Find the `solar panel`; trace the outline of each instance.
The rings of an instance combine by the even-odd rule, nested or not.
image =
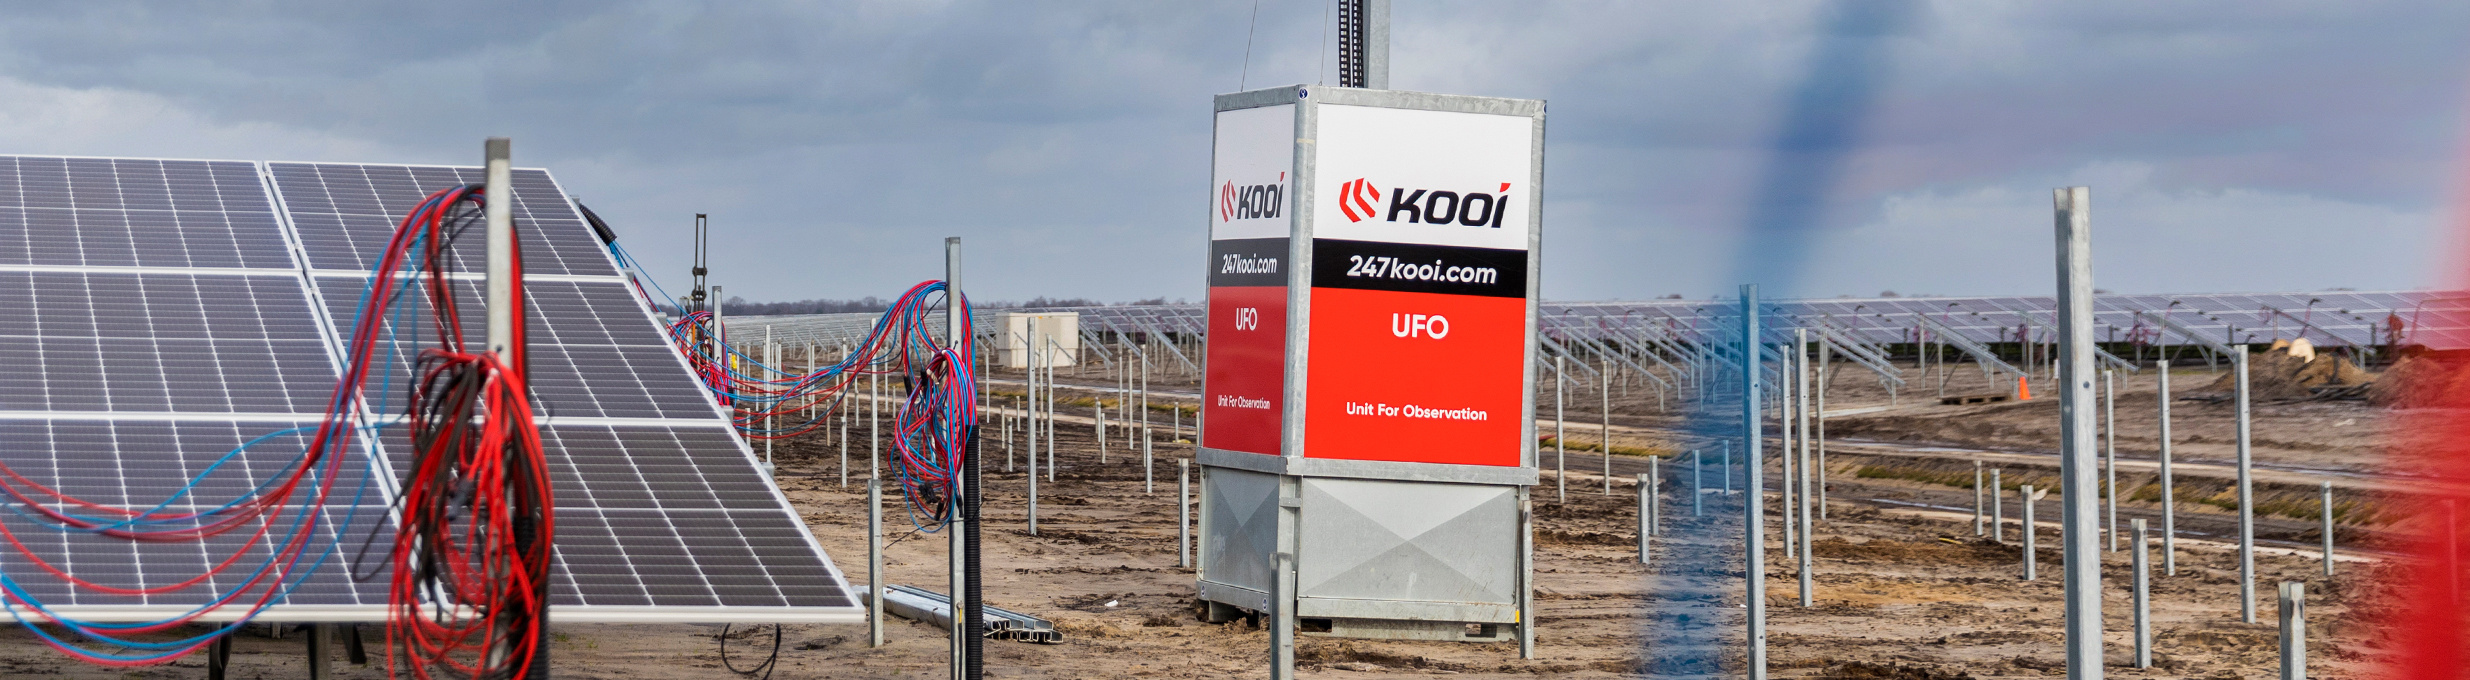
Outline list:
[[[0,461],[34,481],[89,500],[149,506],[249,440],[313,423],[309,420],[119,419],[93,417],[0,419]],[[84,579],[124,589],[169,586],[203,573],[240,546],[255,527],[197,542],[137,542],[85,534],[33,529],[19,515],[8,520],[14,534],[55,565]],[[116,608],[134,618],[165,609],[180,611],[206,602],[217,592],[234,588],[272,554],[261,544],[230,568],[201,584],[157,595],[117,595],[69,587],[15,550],[0,550],[0,564],[16,582],[47,603],[75,607],[92,616],[110,618]],[[390,540],[383,487],[368,481],[366,458],[344,462],[314,545],[357,546],[374,531],[380,544]],[[245,495],[254,484],[275,474],[304,450],[305,435],[285,434],[245,451],[201,483],[192,501],[170,506],[174,510],[197,510]],[[301,564],[316,564],[311,577],[288,597],[295,606],[382,607],[386,599],[384,580],[356,584],[347,577],[348,551],[310,555]],[[281,538],[297,516],[297,505],[271,518],[270,535]]]
[[[0,327],[0,411],[70,411],[311,414],[322,412],[337,374],[297,273],[277,270],[265,275],[0,270],[0,309],[22,310],[21,322]]]
[[[294,268],[269,198],[253,164],[245,162],[0,156],[0,264],[75,266],[259,268]]]
[[[477,168],[209,161],[0,157],[0,308],[19,312],[23,322],[0,330],[0,459],[34,481],[102,502],[152,503],[245,440],[314,422],[325,409],[371,264],[403,215],[428,191],[482,179]],[[842,576],[694,379],[552,177],[541,169],[515,171],[515,209],[526,261],[535,390],[540,399],[559,522],[551,588],[556,617],[566,621],[858,621],[863,615]],[[140,543],[39,528],[24,516],[0,516],[36,553],[86,579],[127,588],[179,582],[202,572],[246,538],[245,533],[195,542]],[[118,596],[71,588],[18,555],[0,554],[0,566],[32,593],[78,617],[145,618],[183,611],[235,583],[226,577],[162,595]],[[368,465],[385,481],[408,462],[400,428],[388,428],[371,456],[359,451],[330,502],[320,542],[355,550],[373,529],[386,544],[387,484],[354,504]],[[334,555],[266,618],[348,622],[384,619],[385,580],[356,584],[345,576],[346,555]],[[190,506],[231,501],[302,451],[299,435],[287,433],[238,455],[231,470],[208,478]],[[457,243],[456,289],[479,340],[481,238]],[[377,416],[398,410],[409,372],[397,365],[386,395],[369,395]],[[420,335],[390,328],[407,361]],[[415,303],[402,318],[426,320]]]
[[[299,235],[311,269],[361,272],[370,269],[400,222],[429,192],[462,184],[480,183],[484,177],[478,167],[415,166],[269,162],[274,188]],[[527,274],[616,276],[616,269],[589,228],[547,171],[519,168],[512,173],[514,219],[526,226],[519,233]],[[474,238],[457,242],[458,271],[482,271],[484,240]]]
[[[518,232],[524,237],[532,386],[542,408],[559,523],[552,593],[559,620],[854,621],[863,616],[843,577],[821,550],[785,498],[756,468],[754,459],[667,340],[552,178],[541,170],[515,171]],[[314,283],[344,343],[369,280],[363,271],[393,228],[392,222],[369,232],[370,218],[407,213],[428,192],[480,178],[478,168],[273,163],[268,167],[310,261]],[[459,308],[476,315],[483,310],[479,276],[465,273],[453,285]],[[466,272],[479,268],[480,238],[457,241]],[[389,324],[390,340],[406,355],[420,336]],[[425,303],[406,298],[405,319],[426,320]],[[465,340],[478,342],[484,328],[466,326]],[[405,447],[385,447],[398,468]],[[395,385],[409,377],[398,366]]]

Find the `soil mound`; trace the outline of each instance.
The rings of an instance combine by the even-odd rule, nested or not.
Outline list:
[[[2390,408],[2421,408],[2445,406],[2462,406],[2467,402],[2458,395],[2470,394],[2470,374],[2468,357],[2429,353],[2405,356],[2388,368],[2367,392],[2369,403]]]
[[[2264,400],[2293,400],[2315,398],[2317,388],[2367,385],[2376,381],[2376,376],[2361,369],[2353,363],[2331,356],[2319,356],[2305,343],[2276,342],[2274,348],[2249,355],[2249,376],[2251,393],[2254,398]],[[2204,396],[2227,397],[2235,393],[2237,375],[2233,372],[2226,372],[2199,392]]]

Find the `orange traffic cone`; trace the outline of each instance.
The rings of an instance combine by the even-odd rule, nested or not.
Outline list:
[[[2026,378],[2019,376],[2017,386],[2017,401],[2029,401],[2032,397],[2029,388],[2029,384]]]

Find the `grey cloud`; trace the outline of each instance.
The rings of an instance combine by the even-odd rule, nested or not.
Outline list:
[[[718,279],[753,300],[878,295],[936,273],[933,247],[947,233],[972,239],[975,280],[998,296],[1197,297],[1211,93],[1324,78],[1325,1],[1264,0],[1246,75],[1245,28],[1253,3],[1011,2],[57,3],[0,5],[0,76],[49,87],[143,92],[209,121],[299,130],[401,154],[328,160],[465,162],[481,135],[514,134],[523,163],[545,165],[621,229],[658,274],[678,279],[686,218],[711,212],[724,243]],[[1924,244],[1950,238],[1949,252],[2008,253],[2019,238],[2036,247],[2043,222],[1948,230],[1950,215],[2015,220],[2045,209],[2047,185],[2111,163],[2144,167],[2128,206],[2181,221],[2137,225],[2187,236],[2216,234],[2270,206],[2308,205],[2309,220],[2375,214],[2378,238],[2430,240],[2457,172],[2469,7],[2437,2],[1913,2],[1910,20],[1883,26],[1843,12],[1875,2],[1680,3],[1429,0],[1397,5],[1395,85],[1404,88],[1551,99],[1547,293],[1556,297],[1700,296],[1730,287],[1745,223],[1760,218],[1760,174],[1805,167],[1779,151],[1787,115],[1829,40],[1867,41],[1888,64],[1865,117],[1820,99],[1804,115],[1843,126],[1839,170],[1803,192],[1816,257],[1876,258],[1875,265],[1810,267],[1792,292],[1827,294],[1924,289],[1947,293],[2032,291],[2049,277],[2032,267],[1954,268],[1938,279],[1894,250],[1849,243]],[[2293,288],[2426,281],[2430,264],[2396,268],[2345,250],[2289,280]],[[2224,287],[2241,272],[2200,263],[2120,281],[2182,291]],[[2294,221],[2263,226],[2296,237],[2340,226]],[[2218,240],[2224,261],[2253,261],[2237,238]]]

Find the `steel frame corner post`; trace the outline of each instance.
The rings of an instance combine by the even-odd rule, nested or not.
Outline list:
[[[1270,634],[1272,662],[1272,680],[1293,680],[1295,676],[1295,635],[1299,628],[1296,566],[1300,544],[1301,477],[1294,475],[1279,475],[1277,482],[1276,540],[1272,579]]]
[[[1533,525],[1532,484],[1515,487],[1519,521],[1517,555],[1518,582],[1517,601],[1518,610],[1516,626],[1519,658],[1530,660],[1536,658],[1536,635],[1537,620],[1535,616],[1533,573]]]
[[[1761,338],[1756,284],[1745,284],[1740,289],[1743,330],[1742,375],[1743,394],[1742,409],[1745,465],[1753,473],[1746,475],[1744,511],[1746,581],[1745,600],[1747,611],[1747,664],[1749,680],[1763,680],[1767,677],[1765,568],[1763,526],[1764,518],[1763,485],[1762,436],[1763,414],[1760,396]]]
[[[2085,187],[2066,187],[2054,191],[2058,307],[2062,429],[2061,457],[2063,566],[2066,607],[2066,653],[2068,676],[2071,680],[2098,679],[2103,673],[2098,485],[2094,412],[2093,286],[2089,218],[2089,190]]]

